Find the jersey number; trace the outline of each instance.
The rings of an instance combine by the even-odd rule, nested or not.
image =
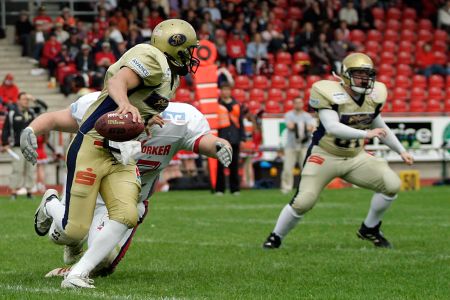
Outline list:
[[[336,138],[335,141],[335,145],[342,148],[358,148],[360,145],[359,139],[342,139]]]

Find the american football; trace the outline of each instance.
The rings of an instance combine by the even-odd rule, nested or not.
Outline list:
[[[135,138],[141,134],[145,128],[143,123],[133,122],[131,113],[124,115],[122,120],[117,113],[113,112],[108,112],[103,115],[96,121],[95,126],[96,131],[101,135],[106,138],[110,140],[118,142],[122,142],[131,140]]]

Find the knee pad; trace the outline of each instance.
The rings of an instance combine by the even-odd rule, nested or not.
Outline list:
[[[317,195],[315,193],[304,191],[306,192],[301,192],[294,197],[291,203],[291,206],[295,211],[298,215],[302,215],[312,209],[317,199]]]
[[[116,221],[125,225],[129,227],[130,228],[132,228],[136,226],[138,222],[138,211],[136,205],[137,204],[124,204],[119,208],[113,211],[110,211],[109,214],[110,219]]]
[[[54,222],[53,222],[50,228],[48,237],[52,242],[59,245],[63,245],[74,246],[79,244],[81,240],[77,240],[69,238],[63,230],[58,229]]]
[[[387,172],[383,177],[384,184],[384,188],[382,192],[385,195],[391,198],[395,196],[399,191],[401,186],[401,182],[399,176],[398,178],[397,174],[392,171],[391,172]]]

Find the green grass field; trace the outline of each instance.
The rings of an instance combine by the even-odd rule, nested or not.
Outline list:
[[[355,234],[367,212],[371,192],[358,189],[328,190],[323,193],[320,202],[285,240],[282,248],[275,251],[262,251],[261,244],[272,229],[282,207],[289,201],[289,197],[283,196],[276,190],[244,191],[240,197],[227,196],[216,197],[205,191],[160,193],[155,196],[146,220],[137,233],[128,253],[112,277],[95,279],[96,290],[70,291],[59,289],[61,279],[47,279],[43,277],[49,270],[62,265],[62,247],[51,244],[48,239],[38,237],[33,231],[33,213],[40,200],[29,201],[22,197],[14,202],[5,197],[0,198],[0,263],[0,299],[450,299],[450,187],[435,187],[416,192],[405,192],[401,194],[385,217],[383,228],[386,236],[394,245],[395,249],[376,249],[368,242],[359,240]]]

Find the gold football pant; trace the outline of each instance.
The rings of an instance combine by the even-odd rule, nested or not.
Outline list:
[[[343,157],[334,155],[327,152],[318,146],[313,146],[311,153],[307,158],[301,174],[301,180],[297,193],[291,201],[291,205],[298,214],[303,214],[310,210],[315,204],[318,199],[321,192],[334,178],[339,177],[347,181],[360,187],[365,188],[390,196],[397,194],[400,188],[400,180],[396,173],[390,168],[385,160],[381,158],[374,157],[363,151],[353,157]]]

